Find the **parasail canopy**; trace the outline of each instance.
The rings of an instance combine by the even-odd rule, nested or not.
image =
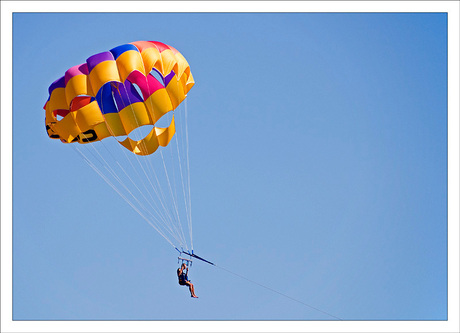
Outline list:
[[[63,76],[49,86],[49,97],[44,107],[46,114],[45,121],[48,137],[67,143],[78,142],[82,144],[102,140],[108,137],[120,137],[129,135],[136,128],[147,125],[155,125],[160,118],[178,107],[194,84],[189,65],[184,57],[174,48],[160,42],[146,41],[140,41],[116,47],[107,52],[103,52],[89,57],[86,62],[68,69]],[[167,146],[175,132],[175,123],[173,117],[168,127],[153,127],[148,135],[140,140],[134,140],[129,137],[119,140],[120,144],[137,155],[149,155],[156,151],[159,146]],[[154,75],[153,71],[159,74],[159,81]]]

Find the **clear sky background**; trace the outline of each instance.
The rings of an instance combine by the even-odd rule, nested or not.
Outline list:
[[[15,13],[13,23],[13,320],[335,320],[334,316],[346,320],[447,320],[447,15],[443,13],[389,13],[349,14],[265,13],[155,14]],[[201,262],[195,262],[190,273],[199,299],[190,298],[187,290],[176,283],[177,252],[126,204],[69,146],[48,138],[44,126],[44,104],[48,96],[48,86],[69,68],[83,62],[91,55],[137,40],[157,40],[176,47],[188,60],[196,82],[188,98],[192,208],[195,252],[224,268],[276,291],[271,290]]]

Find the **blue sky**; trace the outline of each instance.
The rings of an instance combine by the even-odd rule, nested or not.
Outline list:
[[[335,320],[446,320],[448,315],[447,133],[447,14],[443,13],[300,13],[102,14],[68,13],[17,13],[13,15],[13,197],[12,220],[13,282],[12,315],[14,320],[231,320]],[[225,269],[195,261],[190,273],[199,300],[191,299],[186,289],[176,284],[177,252],[80,159],[72,148],[46,136],[43,119],[48,86],[69,68],[83,62],[91,55],[137,40],[159,40],[178,49],[187,58],[196,82],[187,99],[194,243],[195,252]]]

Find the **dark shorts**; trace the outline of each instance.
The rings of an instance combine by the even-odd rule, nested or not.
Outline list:
[[[187,282],[188,281],[183,280],[179,280],[179,284],[182,285],[187,285],[186,281]]]

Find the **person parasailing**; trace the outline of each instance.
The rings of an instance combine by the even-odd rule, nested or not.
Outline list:
[[[188,279],[188,268],[186,264],[184,263],[182,263],[181,267],[177,269],[177,271],[178,281],[180,285],[184,285],[188,286],[191,294],[191,297],[196,298],[198,298],[199,297],[195,295],[194,286]]]

